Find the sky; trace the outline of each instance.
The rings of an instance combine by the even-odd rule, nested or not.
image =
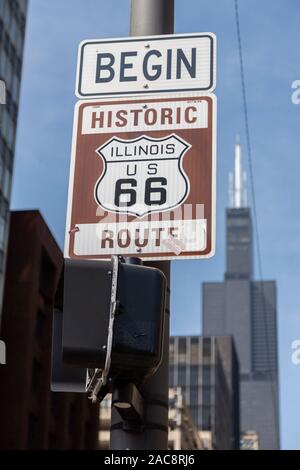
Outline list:
[[[300,365],[294,365],[291,360],[291,342],[300,338],[300,292],[299,288],[300,268],[300,190],[299,185],[300,163],[300,105],[291,103],[292,82],[300,78],[300,50],[297,46],[300,12],[299,0],[240,0],[240,23],[243,47],[256,200],[264,279],[275,279],[277,283],[280,378],[281,438],[282,449],[300,449],[300,403]],[[75,78],[78,43],[84,39],[129,36],[130,0],[51,0],[30,0],[29,4],[13,186],[12,209],[39,208],[57,241],[63,247],[73,117]],[[201,333],[201,286],[204,281],[222,280],[225,267],[225,209],[228,204],[228,174],[233,166],[235,135],[240,134],[245,166],[247,171],[246,147],[239,64],[233,0],[176,0],[175,33],[214,32],[218,40],[216,94],[218,98],[217,143],[217,210],[216,255],[208,260],[172,261],[171,300],[171,333],[184,335]]]

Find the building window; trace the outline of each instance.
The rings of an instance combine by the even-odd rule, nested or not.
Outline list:
[[[190,392],[190,406],[196,406],[198,404],[199,400],[199,388],[197,387],[191,387]]]
[[[4,108],[2,116],[2,123],[1,128],[2,136],[3,134],[6,138],[8,131],[8,114],[6,109]]]
[[[9,30],[10,20],[10,12],[9,8],[5,7],[7,8],[4,8],[4,12],[3,17],[4,24],[7,30]]]
[[[186,338],[184,337],[180,337],[178,341],[178,346],[179,354],[185,354],[186,352]]]
[[[187,355],[186,338],[184,337],[179,337],[178,342],[178,363],[181,364],[186,364],[187,360]]]
[[[210,406],[211,402],[211,388],[207,386],[203,386],[202,391],[202,401],[203,405]]]
[[[10,194],[11,182],[11,173],[8,168],[6,168],[4,173],[3,186],[2,190],[5,198],[8,199],[9,199]]]
[[[178,385],[181,386],[185,385],[186,381],[186,366],[182,365],[179,365],[178,368]]]
[[[190,382],[191,386],[196,385],[198,385],[199,377],[199,367],[196,365],[192,365],[190,368]]]
[[[208,365],[203,365],[203,371],[202,369],[203,375],[203,385],[210,385],[211,381],[211,367]]]
[[[205,358],[209,358],[211,355],[211,339],[209,338],[203,338],[203,357]]]
[[[15,102],[18,100],[19,91],[20,81],[18,77],[16,76],[14,76],[14,78],[12,86],[12,97]]]
[[[191,364],[198,364],[199,362],[199,342],[198,338],[191,338]]]
[[[2,196],[0,211],[2,216],[4,220],[7,220],[8,215],[9,211],[9,204],[7,200],[3,197]]]
[[[211,410],[209,406],[202,405],[202,429],[205,430],[210,430],[211,428]]]
[[[16,40],[16,33],[17,27],[15,18],[13,16],[10,30],[11,39],[14,43]]]

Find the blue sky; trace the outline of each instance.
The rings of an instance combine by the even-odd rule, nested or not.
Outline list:
[[[291,83],[300,77],[300,53],[296,40],[299,36],[300,3],[296,0],[244,0],[239,2],[252,146],[257,206],[264,278],[277,280],[278,294],[278,307],[282,448],[300,449],[300,406],[298,399],[300,392],[300,367],[291,363],[291,341],[300,338],[300,296],[299,292],[300,262],[299,238],[300,234],[299,182],[300,166],[300,106],[291,103]],[[76,100],[74,93],[77,47],[81,39],[128,36],[130,0],[51,0],[30,0],[22,86],[13,188],[12,209],[39,208],[59,243],[63,246],[73,111]],[[228,201],[227,194],[228,172],[232,169],[235,135],[239,132],[245,155],[245,138],[233,0],[176,0],[175,29],[176,33],[214,31],[218,40],[217,85],[215,93],[218,97],[217,206],[217,248],[215,258],[203,261],[178,261],[172,263],[172,311],[171,329],[173,334],[196,334],[201,332],[201,282],[222,279],[225,266],[224,239],[224,212]]]

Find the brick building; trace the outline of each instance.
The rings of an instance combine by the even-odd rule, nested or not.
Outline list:
[[[1,333],[1,338],[6,342],[6,365],[0,365],[0,449],[96,449],[98,445],[99,414],[98,407],[90,403],[85,395],[78,394],[50,392],[52,325],[52,305],[59,274],[63,260],[62,254],[41,215],[38,211],[19,211],[11,213],[11,218],[5,286],[4,291]]]

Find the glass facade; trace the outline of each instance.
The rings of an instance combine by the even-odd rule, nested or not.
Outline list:
[[[227,260],[226,279],[250,279],[252,275],[253,248],[252,245],[252,229],[251,214],[249,208],[241,208],[237,209],[227,209],[226,213],[227,221],[226,232]]]
[[[9,211],[13,166],[15,146],[18,111],[22,66],[27,8],[28,4],[28,0],[0,0],[0,80],[5,83],[6,94],[5,95],[5,103],[0,104],[0,304],[2,304],[2,297],[4,274],[9,217]]]
[[[184,394],[186,403],[189,408],[195,424],[200,431],[211,431],[214,449],[229,449],[238,447],[239,439],[239,415],[238,406],[234,405],[239,402],[238,391],[238,364],[231,359],[234,353],[232,339],[228,337],[175,336],[170,339],[170,387],[181,387]]]

